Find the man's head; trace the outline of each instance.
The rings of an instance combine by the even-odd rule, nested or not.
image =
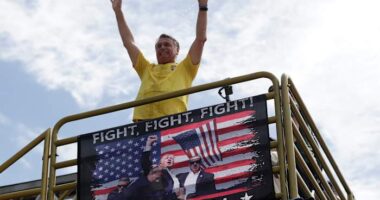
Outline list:
[[[161,157],[160,162],[160,166],[164,168],[171,168],[174,164],[174,155],[172,154],[165,154]]]
[[[178,41],[171,36],[170,36],[166,34],[161,34],[158,39],[155,45],[156,55],[158,63],[159,64],[164,64],[171,63],[175,62],[175,61],[180,49]]]
[[[152,165],[149,172],[147,176],[148,181],[151,182],[155,182],[159,180],[162,174],[162,168],[160,166],[153,164],[155,165]]]
[[[189,162],[190,166],[190,170],[194,173],[196,173],[200,171],[201,169],[201,158],[199,156],[195,156],[195,157],[190,158]]]

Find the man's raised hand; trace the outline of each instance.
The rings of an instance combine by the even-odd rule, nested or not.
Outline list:
[[[148,137],[147,140],[147,146],[152,146],[152,144],[158,140],[158,137],[156,135],[152,135]]]
[[[110,0],[112,4],[113,10],[116,11],[121,11],[122,0]]]

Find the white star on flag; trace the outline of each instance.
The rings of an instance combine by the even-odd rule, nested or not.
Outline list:
[[[254,196],[252,195],[253,196],[248,196],[248,195],[246,192],[244,197],[241,197],[241,200],[249,200]]]

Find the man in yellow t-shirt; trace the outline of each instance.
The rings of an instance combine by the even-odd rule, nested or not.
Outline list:
[[[197,73],[203,50],[204,45],[206,41],[207,17],[207,6],[208,0],[198,0],[199,9],[196,26],[196,36],[185,59],[176,64],[176,58],[180,49],[179,44],[173,37],[165,34],[160,35],[155,45],[157,65],[147,61],[135,43],[134,38],[126,22],[121,8],[122,0],[111,0],[116,17],[119,30],[123,43],[128,53],[134,68],[138,74],[141,80],[141,84],[137,98],[137,100],[159,95],[165,93],[187,88],[190,87]],[[183,96],[137,107],[134,110],[133,120],[136,121],[150,119],[186,111],[188,98],[187,96]]]

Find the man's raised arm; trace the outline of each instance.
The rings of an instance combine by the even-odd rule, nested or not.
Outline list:
[[[124,47],[127,49],[130,59],[133,65],[133,67],[135,67],[140,50],[138,48],[135,44],[134,38],[127,24],[122,11],[122,0],[111,0],[113,9],[115,13],[117,21],[119,32],[123,42]]]
[[[198,0],[199,5],[199,9],[196,26],[196,37],[190,48],[189,53],[190,56],[193,64],[196,65],[200,63],[204,45],[207,39],[206,33],[207,29],[207,12],[208,8],[207,6],[208,0]]]

